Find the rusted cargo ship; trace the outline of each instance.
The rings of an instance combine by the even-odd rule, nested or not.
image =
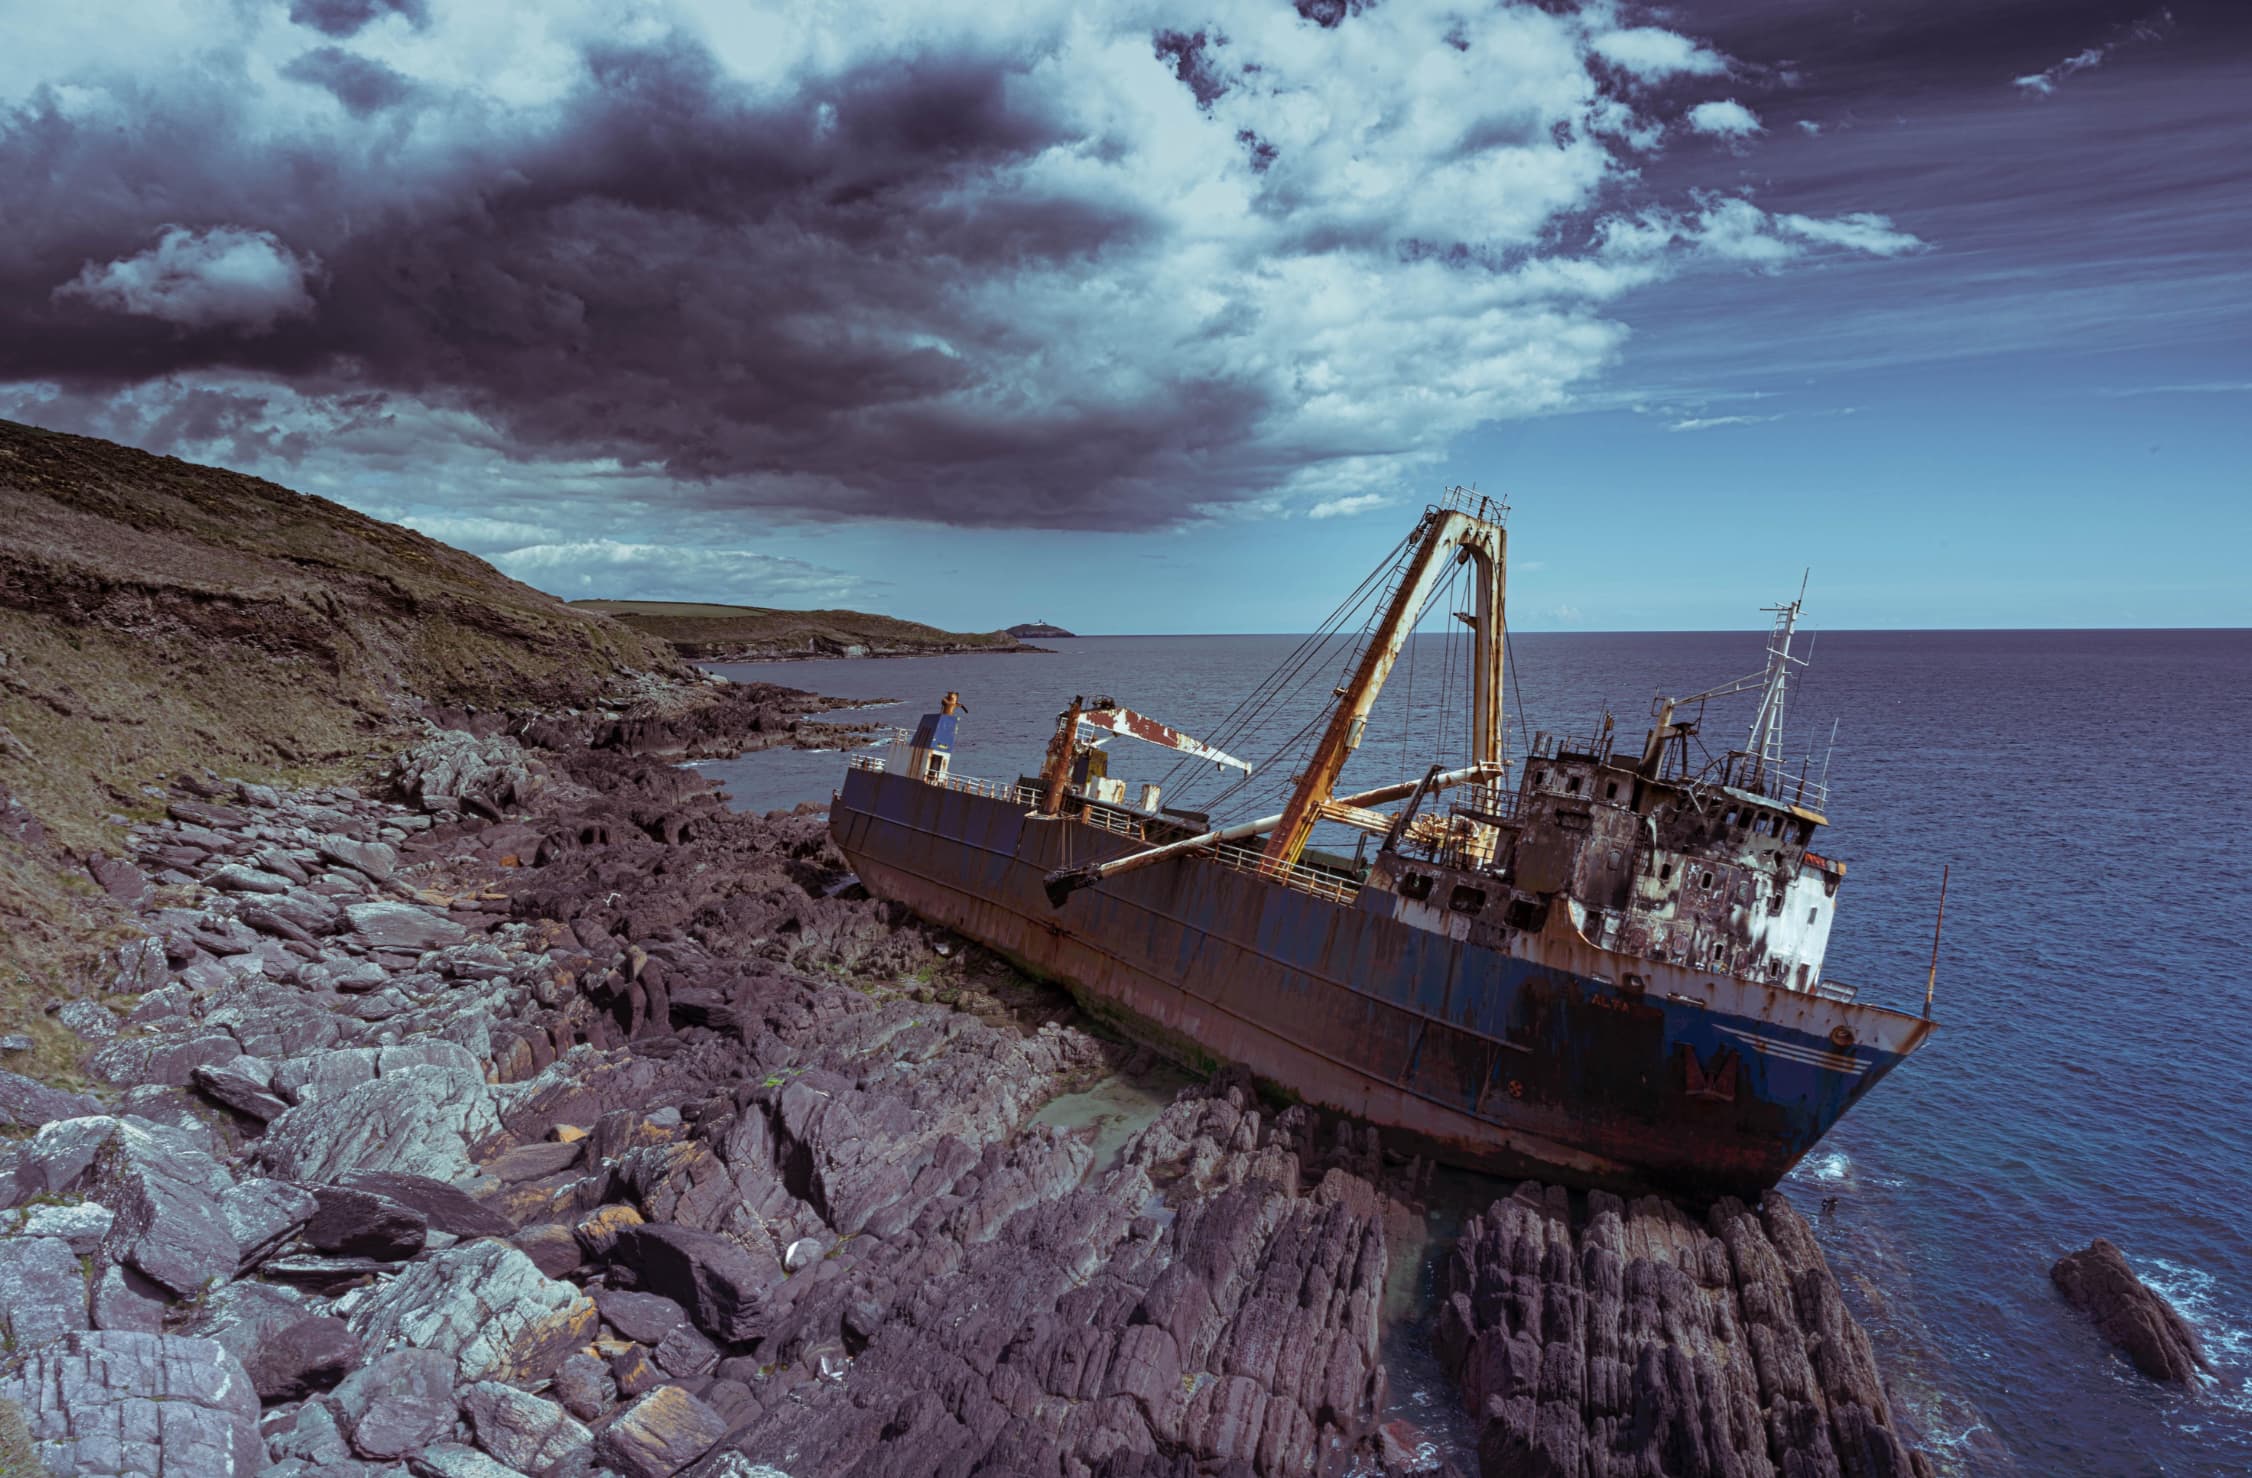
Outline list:
[[[1288,1093],[1398,1131],[1442,1159],[1498,1173],[1565,1176],[1582,1183],[1703,1195],[1754,1192],[1775,1182],[1932,1031],[1927,990],[1923,1017],[1865,1003],[1821,972],[1843,866],[1812,849],[1827,799],[1823,780],[1786,772],[1780,745],[1799,602],[1780,606],[1762,671],[1688,699],[1658,700],[1640,752],[1617,752],[1610,722],[1581,740],[1538,736],[1516,763],[1502,754],[1506,529],[1485,501],[1452,494],[1426,513],[1377,590],[1370,621],[1281,813],[1222,828],[1162,808],[1154,785],[1129,796],[1085,731],[1129,735],[1220,765],[1241,761],[1112,703],[1073,700],[1038,777],[998,783],[953,774],[954,699],[879,756],[856,756],[832,807],[832,833],[868,887],[1069,987],[1090,1012],[1194,1065],[1233,1060]],[[1442,581],[1460,578],[1473,646],[1467,762],[1341,798],[1333,792],[1389,673]],[[1746,744],[1699,764],[1690,755],[1706,702],[1738,693],[1757,702]],[[1324,821],[1367,836],[1358,861],[1307,851]]]

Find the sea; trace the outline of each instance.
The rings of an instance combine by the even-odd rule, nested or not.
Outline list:
[[[1786,721],[1794,771],[1828,785],[1830,826],[1816,847],[1849,863],[1826,972],[1879,1004],[1922,1010],[1945,868],[1948,882],[1932,990],[1936,1037],[1841,1122],[1784,1184],[1815,1227],[1854,1311],[1870,1332],[1899,1416],[1942,1473],[1966,1476],[2252,1474],[2252,823],[2252,631],[1801,632]],[[1253,761],[1253,779],[1210,807],[1227,820],[1269,814],[1289,774],[1287,741],[1316,717],[1343,670],[1339,644],[1260,636],[1056,638],[1051,653],[720,666],[729,678],[777,682],[871,705],[836,718],[909,726],[950,690],[963,699],[955,772],[1004,780],[1031,772],[1072,695],[1108,696]],[[1611,714],[1621,750],[1639,749],[1655,694],[1704,691],[1763,667],[1767,632],[1645,634],[1527,633],[1512,637],[1506,706],[1512,750],[1540,731],[1587,735]],[[2144,1380],[2052,1288],[2049,1266],[2097,1236],[2110,1238],[2196,1329],[2216,1374],[2188,1392]],[[1420,776],[1433,761],[1461,762],[1466,639],[1432,630],[1416,636],[1394,674],[1340,789]],[[1428,1311],[1410,1292],[1387,1339],[1395,1405],[1476,1470],[1470,1432],[1420,1340]],[[846,754],[772,751],[704,765],[744,810],[828,803]],[[1110,743],[1112,775],[1167,783],[1166,804],[1201,808],[1241,777],[1122,739]],[[1416,1254],[1424,1282],[1464,1209],[1507,1187],[1462,1177]],[[1699,740],[1716,753],[1747,742],[1751,698],[1705,704]],[[1267,676],[1295,665],[1294,678],[1240,722]]]

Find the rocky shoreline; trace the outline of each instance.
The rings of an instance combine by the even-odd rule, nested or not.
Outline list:
[[[824,1478],[828,1475],[1391,1474],[1465,1472],[1381,1421],[1387,1226],[1416,1213],[1428,1177],[1366,1127],[1271,1104],[1227,1079],[1187,1088],[1111,1157],[1035,1111],[1135,1064],[1136,1051],[1081,1030],[1066,1001],[857,888],[814,811],[743,816],[676,760],[795,741],[819,699],[751,686],[666,715],[619,719],[436,712],[376,795],[181,777],[123,857],[90,868],[139,921],[103,992],[58,1007],[109,1088],[96,1098],[1,1074],[0,1453],[16,1415],[51,1473]],[[1521,1187],[1475,1220],[1447,1261],[1436,1339],[1480,1424],[1484,1474],[1885,1474],[1929,1471],[1896,1431],[1869,1353],[1803,1223],[1779,1196],[1693,1218],[1674,1207]]]

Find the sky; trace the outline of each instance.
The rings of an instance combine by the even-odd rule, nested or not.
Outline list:
[[[1313,626],[1450,484],[1510,501],[1510,619],[1522,629],[1740,629],[1809,571],[1809,622],[1831,628],[2252,625],[2252,6],[2036,0],[1705,0],[1669,6],[1517,0],[912,0],[631,0],[87,0],[0,17],[0,415],[245,470],[423,530],[559,595],[857,607],[978,631],[1038,618],[1088,632],[1296,631]]]

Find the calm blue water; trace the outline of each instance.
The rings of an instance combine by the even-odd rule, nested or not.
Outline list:
[[[1953,865],[1938,982],[1936,1039],[1840,1125],[1790,1181],[1871,1333],[1900,1408],[1945,1471],[1971,1475],[2252,1473],[2252,990],[2244,963],[2252,901],[2252,633],[2242,632],[1824,633],[1791,711],[1793,746],[1822,750],[1839,719],[1825,850],[1851,864],[1827,972],[1886,1005],[1920,1004],[1942,863]],[[908,700],[868,717],[907,725],[950,687],[968,703],[956,770],[999,778],[1030,770],[1072,693],[1106,694],[1204,736],[1297,644],[1295,637],[1078,638],[1054,654],[780,664],[720,669],[846,697]],[[1584,731],[1608,700],[1628,746],[1640,742],[1652,692],[1703,689],[1761,666],[1763,632],[1723,634],[1527,634],[1514,638],[1518,679],[1534,728]],[[2107,1235],[2196,1325],[2221,1375],[2194,1395],[2154,1387],[2113,1356],[2047,1282],[2054,1257]],[[1435,734],[1448,642],[1425,634],[1397,673],[1345,784],[1380,784],[1462,751],[1401,746],[1403,710]],[[706,766],[747,809],[828,800],[844,756],[777,752]],[[1261,760],[1311,715],[1338,674],[1331,660],[1285,714],[1234,752]],[[1112,773],[1155,780],[1171,757],[1119,741]],[[1743,743],[1745,699],[1710,712],[1712,747]]]

